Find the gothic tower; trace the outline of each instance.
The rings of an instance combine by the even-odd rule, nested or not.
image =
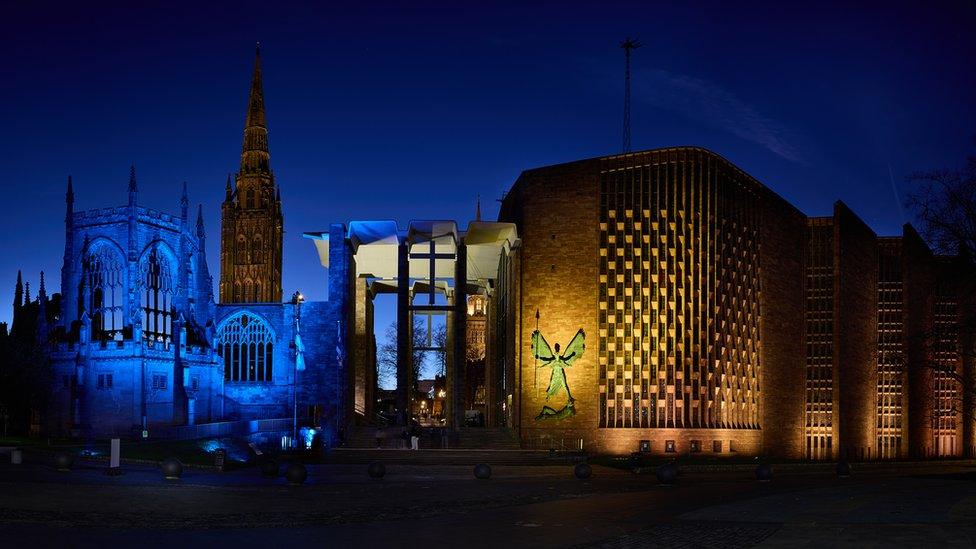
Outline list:
[[[279,193],[271,170],[267,128],[265,117],[260,54],[257,50],[245,126],[240,168],[234,190],[228,177],[225,200],[222,205],[220,295],[220,303],[241,303],[280,302],[282,297],[282,251],[283,219]]]

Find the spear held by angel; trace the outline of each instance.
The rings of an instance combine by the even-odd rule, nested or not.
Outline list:
[[[565,370],[583,355],[585,348],[585,332],[580,328],[561,354],[559,343],[555,344],[554,351],[549,345],[539,330],[535,330],[532,335],[532,351],[539,368],[547,367],[551,369],[550,379],[546,397],[547,402],[563,390],[565,390],[567,398],[567,403],[561,410],[556,410],[547,404],[536,418],[537,420],[550,418],[561,419],[575,414],[574,399],[571,394]]]

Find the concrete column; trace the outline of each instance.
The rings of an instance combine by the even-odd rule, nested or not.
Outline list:
[[[396,404],[398,412],[397,422],[404,425],[409,419],[409,387],[411,354],[410,324],[411,320],[409,312],[410,300],[409,255],[409,245],[403,241],[398,247],[397,311],[397,375]]]
[[[466,356],[467,295],[466,290],[467,279],[466,258],[466,245],[462,242],[458,242],[455,264],[455,281],[453,311],[453,345],[452,349],[454,368],[455,373],[452,386],[453,417],[455,430],[464,425],[464,415],[467,405],[464,398],[465,382]]]

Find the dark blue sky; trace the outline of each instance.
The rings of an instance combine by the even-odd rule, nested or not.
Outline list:
[[[905,175],[917,170],[961,165],[976,135],[974,7],[971,3],[929,3],[923,7],[826,5],[806,8],[683,2],[679,8],[640,3],[575,7],[565,2],[531,5],[480,3],[478,9],[457,9],[457,3],[421,7],[363,2],[350,6],[270,2],[220,5],[124,3],[114,7],[23,2],[5,5],[0,44],[0,152],[3,168],[1,214],[5,235],[0,264],[0,300],[11,299],[16,270],[22,268],[36,293],[37,271],[48,271],[49,291],[57,291],[63,244],[63,193],[67,174],[74,176],[78,210],[124,204],[129,164],[136,164],[142,204],[177,214],[180,182],[188,181],[192,202],[204,204],[212,273],[217,277],[219,207],[226,175],[237,168],[255,40],[261,41],[272,160],[285,209],[285,295],[299,288],[313,300],[325,297],[324,277],[312,246],[300,233],[355,218],[445,218],[470,219],[478,193],[489,218],[497,214],[496,202],[523,169],[617,152],[620,148],[623,56],[617,45],[628,34],[645,43],[634,57],[633,149],[698,144],[722,154],[811,215],[828,214],[833,200],[843,199],[881,234],[894,234],[905,219],[895,195],[906,191]],[[1,305],[0,320],[9,320],[10,306]]]

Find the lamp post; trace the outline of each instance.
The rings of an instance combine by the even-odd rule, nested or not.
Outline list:
[[[292,385],[293,389],[293,430],[292,445],[294,448],[297,444],[297,377],[299,369],[298,366],[299,361],[303,359],[302,355],[303,351],[300,336],[301,305],[304,301],[304,297],[300,291],[296,291],[292,297],[292,301],[295,307],[295,335],[293,343],[295,350]]]

